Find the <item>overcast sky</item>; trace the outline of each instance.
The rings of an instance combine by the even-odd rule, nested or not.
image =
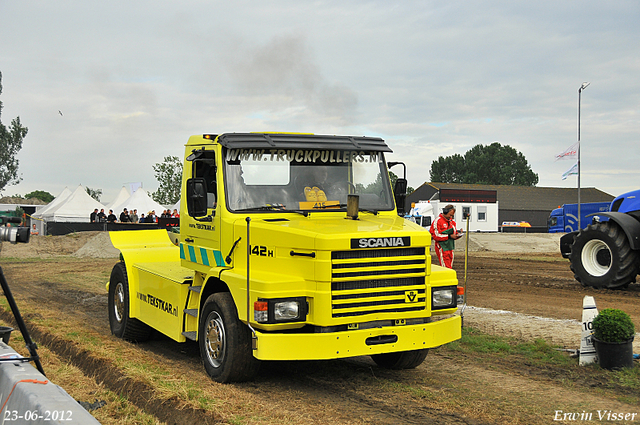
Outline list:
[[[67,186],[72,190],[79,184],[103,191],[102,203],[109,203],[126,183],[139,182],[150,192],[157,188],[152,166],[170,155],[183,156],[185,142],[191,134],[231,132],[276,131],[382,136],[394,151],[388,159],[407,163],[409,185],[416,188],[429,179],[430,164],[440,156],[463,154],[475,145],[497,142],[511,146],[524,154],[543,187],[577,187],[577,177],[560,178],[573,164],[553,157],[577,141],[578,90],[585,80],[592,84],[582,92],[581,113],[582,164],[581,187],[596,187],[615,196],[640,187],[640,4],[636,1],[409,1],[102,1],[61,1],[0,0],[0,71],[2,75],[2,123],[7,125],[18,115],[29,131],[19,155],[22,183],[4,189],[3,195],[24,194],[37,189],[57,195]]]

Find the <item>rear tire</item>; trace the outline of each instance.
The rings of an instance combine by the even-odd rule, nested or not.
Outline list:
[[[260,362],[253,357],[252,344],[252,335],[248,326],[239,320],[236,308],[231,293],[216,293],[208,297],[203,306],[199,328],[199,345],[202,360],[206,371],[213,380],[222,383],[247,381],[253,379],[259,370]]]
[[[138,320],[129,316],[130,309],[129,296],[129,287],[128,278],[124,262],[119,262],[114,267],[111,274],[109,286],[108,305],[110,328],[113,335],[126,340],[134,342],[140,342],[148,340],[152,331],[150,327]]]
[[[625,233],[616,223],[610,221],[592,224],[578,233],[572,246],[570,256],[571,268],[577,281],[584,286],[590,286],[596,288],[607,288],[612,289],[619,288],[634,282],[639,269],[639,260],[638,253],[631,248]]]
[[[419,350],[391,353],[377,354],[371,356],[375,363],[379,366],[383,368],[396,370],[407,369],[413,369],[423,363],[428,353],[429,349],[421,349]]]

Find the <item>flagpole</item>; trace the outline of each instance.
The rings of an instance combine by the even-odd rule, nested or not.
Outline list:
[[[581,149],[580,138],[580,125],[581,103],[581,92],[591,83],[587,82],[583,82],[581,86],[578,91],[579,96],[578,101],[578,130],[577,134],[578,144],[577,167],[578,173],[578,186],[577,184],[578,192],[578,230],[582,230],[581,223],[581,168],[580,153]]]

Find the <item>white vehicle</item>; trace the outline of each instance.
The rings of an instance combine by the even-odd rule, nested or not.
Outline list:
[[[434,201],[420,201],[417,203],[412,204],[412,207],[408,214],[404,217],[407,219],[423,227],[428,229],[439,213],[438,206],[438,200]]]
[[[428,229],[441,212],[445,205],[452,204],[456,210],[454,219],[459,226],[466,221],[463,214],[468,214],[470,218],[469,231],[474,232],[498,232],[498,202],[479,203],[475,202],[461,202],[434,200],[428,201],[420,201],[412,205],[412,208],[405,218],[420,225],[424,228]]]

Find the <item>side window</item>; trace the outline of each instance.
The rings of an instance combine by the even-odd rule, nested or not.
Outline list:
[[[212,151],[205,151],[203,155],[193,161],[193,178],[203,178],[206,184],[207,198],[207,208],[211,209],[216,207],[217,197],[217,180],[216,176],[217,168],[215,164],[215,153]]]

